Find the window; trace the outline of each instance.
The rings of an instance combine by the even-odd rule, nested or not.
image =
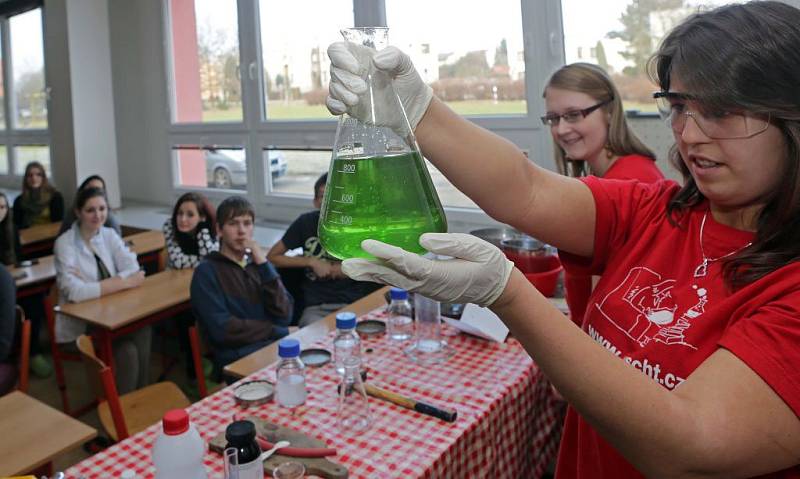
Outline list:
[[[626,109],[649,113],[656,113],[656,107],[651,94],[657,88],[650,80],[646,72],[647,61],[657,48],[660,41],[671,29],[692,13],[700,9],[709,8],[728,3],[744,3],[740,0],[705,0],[701,2],[682,0],[658,0],[647,2],[632,0],[612,0],[605,2],[588,2],[580,0],[561,0],[566,64],[581,61],[594,63],[604,68],[612,77],[621,94]]]
[[[9,18],[11,55],[11,70],[13,74],[13,87],[14,91],[13,112],[15,126],[20,129],[40,129],[47,128],[47,109],[45,84],[42,21],[41,9],[36,9]]]
[[[247,168],[244,149],[240,146],[229,146],[215,145],[211,146],[189,145],[173,146],[177,186],[188,188],[213,188],[231,190],[245,190],[247,183]]]
[[[6,17],[0,17],[0,39],[4,40],[0,46],[0,76],[0,175],[22,175],[28,162],[38,161],[44,165],[48,175],[52,175],[50,156],[48,124],[48,89],[45,82],[45,66],[43,42],[43,17],[41,8],[35,8]]]
[[[309,4],[305,2],[287,2],[279,0],[261,0],[259,8],[260,16],[260,30],[263,72],[263,101],[267,120],[319,119],[331,119],[330,115],[324,106],[329,78],[327,48],[330,43],[342,40],[339,29],[353,26],[352,0],[331,0],[313,3],[313,12],[309,12]]]
[[[28,145],[24,146],[18,146],[14,148],[14,156],[16,160],[15,174],[20,176],[24,175],[25,168],[27,164],[33,161],[37,161],[43,165],[48,176],[51,177],[52,173],[50,161],[50,150],[48,146],[44,145]]]
[[[196,0],[192,1],[170,0],[171,64],[173,103],[172,114],[174,123],[241,122],[243,118],[241,83],[239,79],[239,44],[236,0]]]
[[[520,61],[523,51],[521,6],[519,0],[498,0],[485,4],[473,4],[455,0],[386,0],[386,15],[389,28],[389,42],[409,54],[421,76],[433,89],[436,95],[458,113],[466,115],[527,115],[524,61]]]
[[[4,175],[9,173],[9,164],[7,150],[6,145],[0,145],[0,174],[4,174]]]
[[[264,149],[263,152],[265,165],[265,171],[270,171],[273,193],[290,195],[313,196],[314,184],[321,175],[328,172],[332,153],[330,149],[311,150],[285,149]]]
[[[427,3],[420,0],[331,0],[324,2],[283,2],[276,0],[168,0],[165,7],[172,122],[169,133],[174,183],[178,189],[207,188],[209,196],[220,198],[231,190],[241,190],[256,206],[258,214],[279,221],[291,221],[300,207],[309,208],[315,180],[328,170],[337,123],[325,106],[330,76],[327,48],[331,42],[344,40],[339,30],[356,26],[388,25],[390,43],[410,54],[422,76],[453,109],[518,144],[525,150],[544,149],[546,138],[538,118],[539,94],[533,100],[538,110],[529,115],[528,88],[540,91],[540,85],[525,75],[533,59],[542,71],[560,60],[561,53],[546,45],[551,31],[531,24],[526,26],[530,52],[524,50],[522,17],[559,18],[559,0],[499,0],[488,6],[448,0]],[[486,217],[436,169],[428,167],[443,204],[451,210],[456,222]],[[224,78],[225,95],[221,90],[214,78]]]

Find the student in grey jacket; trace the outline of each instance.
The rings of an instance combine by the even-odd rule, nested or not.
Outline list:
[[[144,279],[135,255],[113,229],[103,226],[106,220],[108,208],[104,190],[97,188],[86,188],[79,192],[75,202],[76,221],[71,228],[57,239],[54,249],[60,302],[80,302],[96,298],[141,285]],[[150,328],[145,328],[115,341],[113,346],[117,387],[120,395],[147,385],[150,350]],[[86,331],[86,323],[60,315],[56,319],[56,340],[63,349],[74,351],[76,338]]]

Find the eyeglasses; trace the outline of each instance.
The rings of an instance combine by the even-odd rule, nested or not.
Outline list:
[[[654,93],[653,97],[656,101],[660,115],[672,129],[674,133],[679,135],[683,133],[688,117],[692,117],[701,131],[710,139],[743,139],[750,138],[761,133],[766,130],[770,122],[770,116],[755,116],[751,114],[726,111],[712,111],[708,112],[694,111],[688,108],[687,103],[693,100],[691,95],[681,93],[660,91]]]
[[[559,125],[561,119],[564,119],[568,123],[572,124],[577,123],[594,111],[603,106],[613,101],[613,98],[604,101],[587,108],[579,110],[572,110],[560,115],[553,113],[541,117],[542,123],[547,126],[554,127]]]

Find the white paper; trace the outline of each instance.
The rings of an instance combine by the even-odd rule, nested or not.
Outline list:
[[[460,320],[445,317],[441,318],[449,325],[464,332],[486,339],[502,343],[507,337],[509,330],[496,314],[487,308],[483,308],[473,304],[467,304],[464,309]]]

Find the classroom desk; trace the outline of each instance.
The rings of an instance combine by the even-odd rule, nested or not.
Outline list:
[[[18,291],[17,298],[41,292],[41,288],[32,288],[47,282],[45,290],[50,287],[56,276],[54,261],[54,255],[49,255],[37,259],[38,263],[27,267],[8,267],[9,271],[15,279],[15,283]],[[165,245],[165,240],[162,232],[152,230],[125,237],[126,243],[139,258],[139,262],[160,261],[159,256]]]
[[[92,331],[99,344],[99,356],[113,370],[112,340],[116,338],[130,333],[150,324],[190,309],[190,284],[194,269],[183,270],[167,270],[146,277],[141,286],[84,302],[63,304],[55,308],[57,312],[86,322],[94,327]]]
[[[54,222],[52,223],[38,225],[19,230],[20,243],[22,252],[24,256],[34,253],[49,250],[52,252],[53,244],[59,232],[62,222]]]
[[[163,271],[165,266],[162,251],[166,247],[165,238],[162,231],[156,230],[149,230],[124,237],[125,242],[138,257],[140,264],[148,263],[152,262],[157,264],[157,271]]]
[[[56,456],[98,435],[96,430],[58,411],[19,391],[0,397],[0,471],[0,476],[9,476],[30,472],[52,461]]]
[[[345,311],[352,311],[359,317],[381,306],[386,304],[385,294],[390,288],[386,286],[337,311],[314,323],[291,334],[290,337],[298,339],[302,348],[307,348],[313,343],[324,337],[331,331],[335,329],[336,322],[335,317],[338,312]],[[275,342],[267,346],[225,366],[225,373],[237,378],[247,376],[273,363],[278,360],[278,343]]]

